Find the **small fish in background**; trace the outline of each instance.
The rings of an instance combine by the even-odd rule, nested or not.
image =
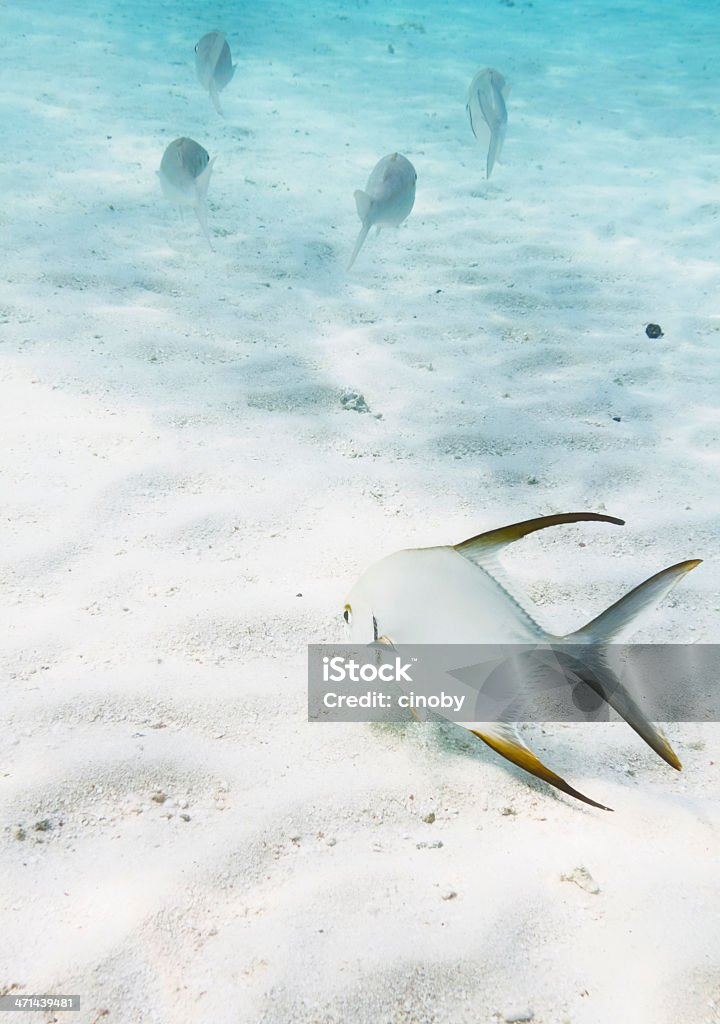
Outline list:
[[[490,178],[495,162],[499,159],[505,137],[507,124],[507,111],[505,102],[511,87],[497,70],[490,68],[482,68],[475,74],[469,89],[466,108],[473,133],[482,144],[488,144],[488,150],[486,166],[486,178]]]
[[[225,36],[219,32],[212,32],[203,36],[195,46],[197,76],[203,88],[207,89],[213,104],[219,115],[224,116],[220,103],[219,94],[229,83],[233,78],[236,67],[232,62],[230,49]]]
[[[362,225],[347,270],[351,269],[371,227],[375,226],[378,230],[383,226],[398,226],[410,213],[414,205],[417,175],[413,166],[406,158],[398,153],[393,153],[381,159],[370,174],[365,191],[356,190],[354,194],[357,209]]]
[[[661,729],[647,720],[643,712],[603,657],[603,645],[619,642],[638,628],[640,616],[652,609],[699,560],[684,561],[663,570],[639,585],[582,628],[561,638],[545,631],[515,596],[496,557],[505,546],[532,533],[558,524],[593,521],[624,525],[622,520],[595,513],[584,512],[553,515],[524,521],[470,538],[457,545],[399,551],[377,562],[362,575],[348,597],[343,613],[353,643],[415,644],[589,644],[592,661],[584,661],[591,675],[583,680],[629,724],[661,758],[679,771],[682,766]],[[584,795],[544,765],[527,746],[513,722],[499,721],[484,723],[459,723],[512,763],[576,799],[605,810],[611,810]],[[583,658],[587,658],[588,646],[583,647]]]
[[[215,158],[211,160],[206,150],[191,138],[181,137],[169,144],[164,152],[158,174],[164,195],[172,203],[182,208],[192,205],[208,243],[212,247],[208,226],[206,196]]]

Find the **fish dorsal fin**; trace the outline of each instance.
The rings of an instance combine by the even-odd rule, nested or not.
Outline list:
[[[682,578],[686,574],[700,564],[702,560],[694,559],[678,563],[661,571],[643,582],[621,598],[585,626],[570,635],[571,641],[589,644],[598,644],[622,641],[625,637],[639,628],[644,618]]]
[[[595,801],[576,790],[561,777],[545,766],[527,746],[520,736],[516,727],[513,723],[498,722],[478,724],[479,728],[469,728],[471,732],[503,757],[510,761],[529,773],[553,786],[557,789],[591,806],[608,811],[612,809]]]
[[[469,560],[482,567],[494,562],[494,556],[507,545],[521,539],[531,533],[558,525],[586,521],[608,522],[618,525],[624,525],[624,521],[614,517],[588,512],[575,512],[540,517],[516,523],[472,537],[454,546],[455,550]]]
[[[394,170],[394,166],[398,160],[399,154],[396,152],[390,154],[385,165],[383,173],[383,181],[387,181],[387,180]]]

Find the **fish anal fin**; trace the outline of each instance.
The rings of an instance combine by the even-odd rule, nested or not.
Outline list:
[[[591,806],[608,811],[612,809],[595,801],[576,790],[561,777],[545,766],[519,739],[513,736],[514,731],[506,727],[501,730],[490,730],[480,731],[472,729],[470,731],[503,757],[534,776],[549,784],[568,795]]]
[[[472,537],[454,546],[455,550],[472,561],[482,564],[501,548],[530,534],[553,526],[586,521],[606,522],[624,526],[624,520],[602,514],[589,512],[573,512],[534,518],[513,524]]]
[[[471,106],[469,102],[466,105],[466,113],[468,117],[470,125],[473,134],[477,139],[477,133],[476,135],[475,127],[473,122]]]

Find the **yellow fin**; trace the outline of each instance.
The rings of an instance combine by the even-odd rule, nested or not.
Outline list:
[[[522,538],[531,533],[558,525],[587,521],[606,522],[624,526],[624,521],[615,517],[589,512],[576,512],[559,514],[536,518],[516,523],[472,537],[454,546],[455,550],[470,560],[480,565],[501,548]]]
[[[559,790],[587,804],[606,811],[612,811],[612,809],[595,801],[576,790],[561,777],[549,769],[526,747],[513,725],[506,723],[489,724],[483,731],[469,729],[472,733],[505,758],[529,773],[553,786]]]

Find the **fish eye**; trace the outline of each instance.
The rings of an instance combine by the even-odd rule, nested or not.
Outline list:
[[[350,623],[352,614],[352,609],[350,605],[345,605],[343,615],[345,621],[348,625]]]

